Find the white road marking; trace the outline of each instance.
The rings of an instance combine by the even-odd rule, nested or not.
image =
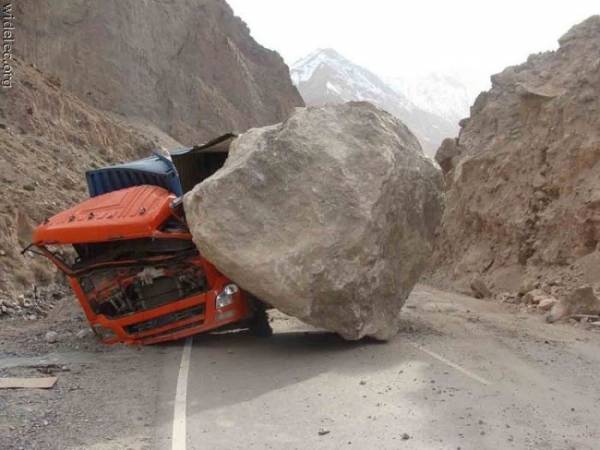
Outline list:
[[[172,437],[172,450],[185,450],[187,438],[186,423],[187,397],[187,393],[188,377],[192,344],[192,337],[186,339],[179,369],[174,406]]]
[[[485,385],[489,385],[493,383],[478,375],[475,374],[453,362],[436,353],[421,346],[415,343],[411,342],[411,345],[432,357],[442,362],[458,371],[471,378]]]

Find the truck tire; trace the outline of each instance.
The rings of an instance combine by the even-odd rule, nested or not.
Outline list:
[[[249,322],[249,330],[252,335],[263,338],[272,337],[273,331],[270,325],[268,315],[266,309],[266,305],[258,299],[253,299],[253,311],[254,309],[253,315]]]

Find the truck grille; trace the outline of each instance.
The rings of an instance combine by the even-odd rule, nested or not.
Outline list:
[[[174,312],[149,320],[130,325],[124,328],[129,334],[135,334],[140,333],[177,322],[193,316],[204,314],[205,309],[203,305],[199,305],[192,308]]]

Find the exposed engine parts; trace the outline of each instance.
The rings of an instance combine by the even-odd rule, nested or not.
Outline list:
[[[89,300],[90,306],[95,314],[103,314],[112,318],[150,309],[209,290],[207,279],[200,265],[196,264],[197,252],[190,242],[170,240],[133,240],[117,243],[106,243],[82,245],[75,247],[79,256],[74,266],[82,272],[78,279],[79,284]],[[95,269],[94,265],[101,261],[114,260],[123,262],[112,267],[103,266]],[[163,261],[149,262],[148,258],[157,253],[170,256]]]
[[[142,268],[129,268],[105,269],[93,272],[80,279],[81,286],[89,297],[91,306],[96,314],[104,314],[110,317],[116,317],[135,312],[151,309],[173,301],[188,297],[194,294],[204,292],[209,288],[206,279],[201,267],[184,262],[161,266],[150,266]]]

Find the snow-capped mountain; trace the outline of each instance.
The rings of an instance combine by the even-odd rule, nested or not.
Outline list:
[[[458,131],[458,119],[449,120],[442,115],[426,110],[414,102],[400,90],[395,89],[372,72],[350,61],[332,49],[319,49],[293,64],[291,68],[291,77],[303,97],[306,104],[316,106],[354,101],[369,101],[396,116],[408,126],[419,139],[426,154],[432,156],[444,138],[455,136]]]
[[[414,106],[404,97],[395,91],[378,77],[366,69],[351,62],[332,49],[322,49],[314,52],[294,64],[291,69],[292,80],[296,86],[302,87],[306,94],[304,100],[311,104],[333,103],[337,100],[342,101],[367,101],[384,103],[392,99],[402,107],[409,108]]]
[[[430,73],[422,75],[416,75],[386,78],[385,80],[394,90],[410,99],[415,105],[424,110],[442,117],[451,122],[456,123],[469,115],[469,107],[475,99],[476,94],[457,78],[446,74],[438,73]]]

